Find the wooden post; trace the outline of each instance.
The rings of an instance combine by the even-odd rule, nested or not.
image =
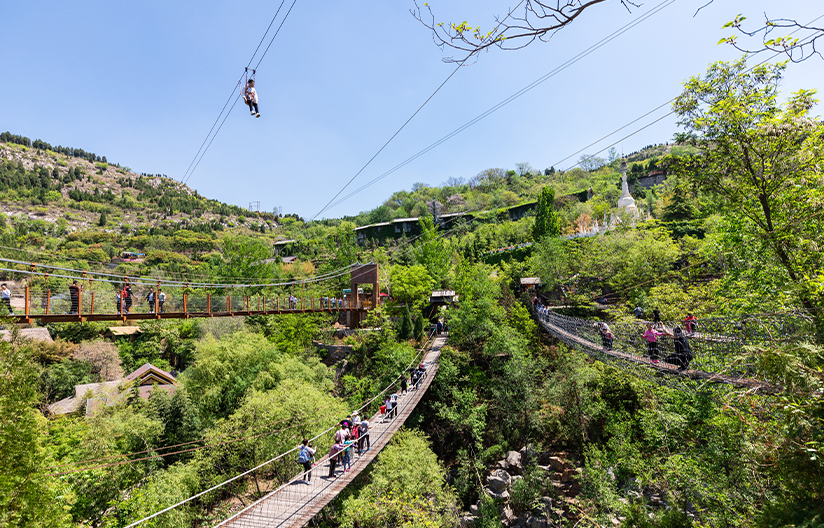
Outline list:
[[[50,303],[50,290],[46,290],[46,309],[45,314],[48,315],[49,315]]]
[[[30,288],[28,284],[28,282],[25,287],[25,314],[27,319],[30,313]]]
[[[210,313],[211,311],[211,298],[210,294],[207,293],[207,312]]]
[[[158,296],[160,288],[161,281],[159,280],[158,279],[157,286],[154,297],[154,311],[155,315],[159,317],[159,303]]]
[[[93,290],[91,293],[91,308],[90,312],[93,316],[94,312],[94,307],[95,293]]]
[[[81,315],[82,313],[82,289],[78,289],[78,312],[77,314],[79,319],[82,319]]]
[[[187,294],[185,290],[184,289],[183,298],[183,309],[184,313],[188,314],[187,303]]]

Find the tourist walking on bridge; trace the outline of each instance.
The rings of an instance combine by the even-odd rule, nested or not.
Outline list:
[[[300,448],[298,462],[303,465],[305,472],[303,480],[310,482],[312,474],[311,471],[316,450],[313,445],[308,443],[308,439],[304,439]]]
[[[647,354],[649,358],[653,360],[654,364],[658,362],[659,353],[658,340],[658,336],[669,335],[665,332],[660,332],[655,330],[652,323],[648,323],[646,326],[646,330],[643,335],[643,337],[647,342]]]
[[[596,326],[601,338],[603,348],[608,351],[612,350],[614,336],[606,322],[597,322]]]
[[[364,419],[360,422],[359,426],[358,447],[358,453],[361,454],[369,450],[371,446],[370,445],[369,431],[370,425],[368,421]],[[364,445],[366,446],[364,450]]]
[[[678,366],[679,370],[688,369],[693,356],[687,337],[683,333],[681,327],[675,327],[673,331],[674,335],[674,340],[675,352],[664,359],[663,361]]]
[[[331,446],[329,454],[329,464],[330,470],[327,478],[335,477],[335,469],[344,447],[343,442],[337,442]]]

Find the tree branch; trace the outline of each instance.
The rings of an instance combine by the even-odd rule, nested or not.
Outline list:
[[[722,27],[727,28],[733,28],[741,34],[751,38],[756,37],[761,39],[763,46],[759,49],[752,49],[739,43],[738,35],[732,35],[721,40],[719,44],[726,43],[731,45],[738,50],[752,55],[766,51],[784,54],[791,61],[797,63],[802,62],[814,56],[824,59],[824,55],[816,48],[818,39],[824,37],[824,27],[819,27],[808,24],[803,24],[793,19],[779,18],[772,19],[764,13],[765,21],[763,25],[752,31],[745,30],[742,24],[747,17],[740,15]],[[805,38],[792,37],[794,33],[803,30],[811,33]],[[775,37],[775,33],[784,30],[792,30],[787,35]]]
[[[449,48],[466,54],[465,58],[443,57],[444,62],[463,64],[477,59],[478,52],[495,46],[504,50],[516,50],[526,47],[537,39],[546,42],[560,29],[570,24],[587,9],[609,0],[523,0],[503,18],[495,17],[495,28],[487,32],[482,31],[480,26],[474,27],[465,21],[461,23],[437,23],[431,8],[426,2],[422,10],[417,0],[413,0],[416,8],[410,10],[413,16],[431,31],[435,44],[443,50]],[[629,0],[617,0],[628,10],[641,5]]]

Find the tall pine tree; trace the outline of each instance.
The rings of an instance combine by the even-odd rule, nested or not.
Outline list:
[[[558,213],[554,211],[555,192],[553,188],[546,186],[543,189],[537,205],[535,224],[533,228],[533,238],[536,242],[546,236],[556,237],[560,235],[560,219]]]

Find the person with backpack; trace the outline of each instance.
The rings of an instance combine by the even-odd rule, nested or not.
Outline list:
[[[314,456],[316,452],[312,444],[309,444],[308,439],[303,439],[303,441],[299,451],[298,462],[303,465],[305,472],[303,480],[307,482],[311,482],[311,470],[313,466]]]
[[[116,307],[116,311],[119,315],[121,312],[122,308],[121,291],[117,290],[115,294]]]
[[[675,352],[666,357],[663,361],[678,366],[678,370],[688,369],[689,365],[693,358],[693,354],[687,338],[683,333],[681,327],[675,327],[673,331],[674,335],[674,342]]]
[[[358,453],[360,454],[364,453],[370,449],[370,444],[369,431],[370,425],[368,421],[364,419],[360,422],[359,426],[358,439]],[[364,451],[364,444],[367,447]]]
[[[126,314],[130,313],[130,309],[132,305],[133,301],[132,289],[128,281],[124,286],[121,296],[124,308],[124,313]]]
[[[689,313],[685,319],[685,324],[686,332],[689,334],[696,332],[698,328],[697,319],[693,314]]]
[[[159,287],[158,292],[158,308],[160,313],[164,313],[164,305],[166,298],[166,294]]]
[[[393,418],[397,417],[398,397],[399,397],[397,393],[392,393],[394,394],[391,394],[389,399],[391,406],[391,413],[390,417]]]
[[[342,464],[342,469],[344,473],[351,469],[351,447],[354,442],[352,441],[350,435],[350,439],[343,443]]]

